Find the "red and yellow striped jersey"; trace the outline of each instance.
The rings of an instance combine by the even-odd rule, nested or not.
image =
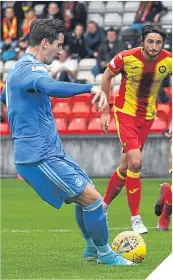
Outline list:
[[[122,74],[122,78],[119,93],[116,97],[115,102],[115,110],[117,110],[133,116],[143,116],[147,120],[155,118],[157,111],[157,97],[160,86],[164,78],[172,73],[172,54],[169,52],[163,49],[155,61],[149,62],[144,59],[142,52],[142,48],[140,47],[129,50],[126,50],[121,52],[114,57],[110,62],[108,66],[111,71],[116,75],[120,73]]]

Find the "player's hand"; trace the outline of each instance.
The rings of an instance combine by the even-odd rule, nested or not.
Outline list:
[[[94,86],[93,88],[92,86],[91,92],[94,96],[93,101],[92,99],[92,104],[94,104],[95,102],[96,106],[96,110],[98,111],[102,111],[106,109],[107,107],[108,109],[108,103],[106,94],[101,90]]]
[[[101,128],[104,134],[107,134],[110,122],[110,115],[108,111],[109,110],[105,110],[104,112],[103,110],[100,121],[101,125]]]

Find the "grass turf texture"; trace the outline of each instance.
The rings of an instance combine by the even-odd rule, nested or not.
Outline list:
[[[12,179],[3,179],[1,182],[1,195],[2,201],[1,205],[2,215],[2,221],[1,225],[2,235],[2,260],[1,279],[110,279],[145,279],[171,252],[171,230],[168,232],[156,232],[157,217],[154,215],[153,206],[158,196],[159,184],[166,180],[158,179],[143,179],[141,210],[142,217],[145,224],[149,228],[149,233],[144,236],[147,246],[147,254],[145,260],[140,264],[134,267],[113,267],[97,265],[93,263],[88,264],[82,259],[81,254],[84,247],[84,242],[75,221],[74,214],[74,205],[64,205],[61,210],[57,210],[41,200],[31,188],[23,181]],[[110,243],[119,232],[126,230],[131,230],[130,223],[130,217],[126,197],[125,190],[124,190],[110,206],[108,216],[109,221]],[[103,195],[108,180],[106,179],[93,179],[98,189]]]

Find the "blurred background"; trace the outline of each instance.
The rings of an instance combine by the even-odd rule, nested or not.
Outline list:
[[[0,68],[0,87],[2,91],[8,72],[12,65],[25,51],[28,45],[29,29],[32,20],[39,18],[56,18],[64,20],[67,30],[64,47],[63,54],[48,67],[49,74],[55,79],[61,81],[83,83],[91,83],[101,86],[102,76],[110,60],[119,52],[125,49],[130,49],[141,45],[140,31],[143,25],[150,23],[160,24],[167,33],[167,37],[164,44],[166,50],[172,51],[172,1],[74,1],[1,1],[1,32],[0,51],[1,55]],[[121,155],[121,149],[118,138],[113,113],[114,98],[118,92],[121,80],[121,75],[117,75],[112,81],[110,92],[111,120],[108,135],[103,135],[100,129],[100,115],[91,104],[91,94],[85,94],[71,98],[61,99],[51,98],[52,109],[57,129],[61,136],[65,149],[85,170],[91,177],[109,177],[118,165]],[[160,89],[158,99],[158,113],[143,152],[143,161],[142,177],[167,177],[170,163],[170,154],[169,139],[167,132],[172,123],[172,97],[171,80],[168,76],[163,82]],[[1,104],[0,111],[1,153],[1,177],[16,177],[16,172],[13,163],[13,153],[6,111],[6,107]]]

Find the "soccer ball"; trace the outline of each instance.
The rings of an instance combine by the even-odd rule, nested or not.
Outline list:
[[[146,254],[146,244],[144,240],[141,235],[132,231],[125,231],[123,232],[122,232],[115,237],[112,244],[112,249],[117,253],[118,253],[126,259],[127,259],[133,262],[138,263],[142,262]]]

